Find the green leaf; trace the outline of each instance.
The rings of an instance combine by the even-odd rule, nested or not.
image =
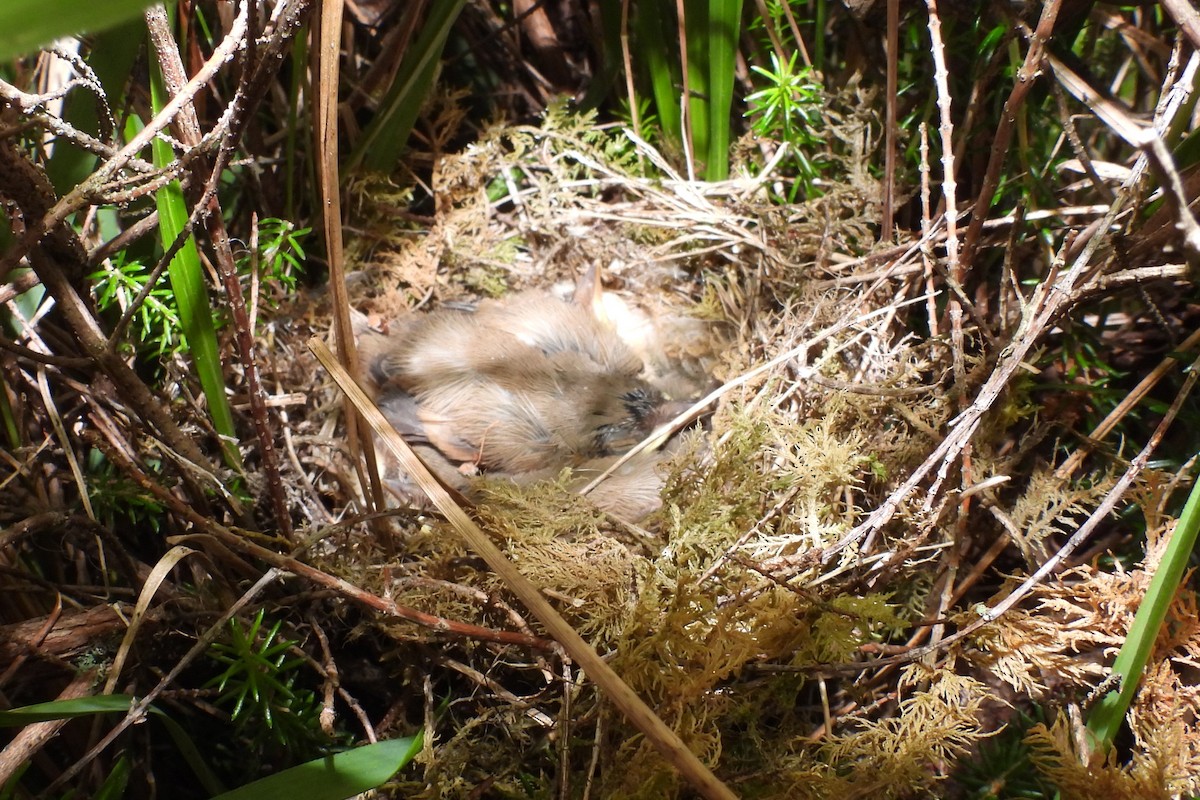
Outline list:
[[[712,104],[709,63],[711,57],[721,58],[712,51],[721,49],[722,36],[710,25],[709,12],[709,0],[685,0],[684,25],[688,60],[688,112],[690,117],[685,135],[690,136],[689,146],[697,172],[696,177],[706,177],[708,172],[707,166],[710,155]]]
[[[92,31],[104,30],[137,16],[153,0],[104,0],[100,2],[84,2],[80,0],[3,0],[0,4],[0,62],[33,51],[61,37]]]
[[[1119,688],[1106,694],[1093,708],[1087,722],[1087,728],[1099,749],[1108,750],[1121,726],[1141,679],[1151,652],[1195,547],[1200,526],[1200,482],[1193,486],[1187,502],[1135,617],[1125,641],[1112,667],[1112,675],[1120,680]]]
[[[186,341],[202,388],[209,405],[209,412],[216,430],[222,437],[222,448],[227,465],[239,470],[242,463],[236,443],[237,437],[231,409],[225,389],[225,382],[211,305],[195,240],[190,236],[168,265],[168,272]],[[156,192],[160,236],[164,248],[169,247],[185,226],[189,216],[180,183],[172,180]],[[155,60],[151,72],[151,101],[156,114],[168,102],[160,70]],[[153,160],[156,167],[165,167],[175,159],[171,147],[161,136],[152,141]]]
[[[0,712],[0,727],[23,726],[38,722],[72,718],[102,713],[127,712],[134,701],[133,697],[126,695],[99,695],[66,700],[58,700],[21,707]]]
[[[729,178],[729,149],[731,138],[731,121],[730,112],[732,105],[738,39],[741,31],[742,0],[710,0],[708,11],[708,56],[710,109],[707,116],[709,127],[706,155],[706,178],[712,182]]]
[[[361,163],[371,171],[388,172],[394,168],[405,146],[421,106],[435,84],[437,69],[448,34],[466,0],[445,0],[432,4],[427,18],[421,27],[421,32],[411,49],[405,53],[397,75],[380,107],[380,111],[367,128],[351,156],[349,164],[352,168]]]
[[[130,762],[127,756],[121,755],[113,766],[102,784],[93,796],[94,800],[122,800],[125,796],[131,769]]]
[[[644,71],[650,78],[654,100],[664,137],[677,145],[682,143],[682,123],[678,88],[682,83],[679,72],[678,52],[672,48],[678,39],[669,35],[674,20],[669,20],[662,2],[650,2],[639,8],[631,23],[635,28],[637,49],[635,64],[640,62]]]
[[[217,796],[212,800],[256,800],[267,797],[285,797],[289,800],[342,800],[379,786],[414,758],[421,748],[422,733],[415,736],[381,742],[312,761],[251,783]]]

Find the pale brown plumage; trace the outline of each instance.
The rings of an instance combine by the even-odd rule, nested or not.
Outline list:
[[[464,472],[474,469],[509,475],[553,474],[564,467],[588,467],[628,449],[671,415],[673,408],[654,387],[640,377],[644,364],[607,325],[598,320],[588,308],[540,291],[527,291],[502,300],[484,301],[473,311],[444,310],[410,316],[393,325],[388,335],[371,334],[359,340],[366,370],[377,389],[377,404],[392,424],[409,442],[425,446]],[[640,517],[661,485],[654,460],[643,460],[645,477],[635,494]]]

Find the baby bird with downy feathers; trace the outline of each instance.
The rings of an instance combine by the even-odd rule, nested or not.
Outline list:
[[[658,426],[670,420],[684,405],[666,400],[658,389],[642,377],[643,362],[606,322],[596,317],[591,284],[586,282],[571,302],[543,290],[525,291],[503,299],[482,301],[474,310],[444,309],[424,314],[412,314],[392,324],[388,335],[368,334],[360,337],[360,352],[380,410],[442,480],[461,490],[467,486],[466,475],[477,471],[504,476],[520,482],[554,477],[564,467],[573,467],[582,480],[594,477]],[[598,506],[628,520],[638,520],[658,507],[663,455],[648,452],[637,457],[589,495]]]

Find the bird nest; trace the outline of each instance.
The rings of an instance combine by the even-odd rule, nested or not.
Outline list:
[[[1044,49],[1061,4],[1048,2],[1002,112],[995,96],[1020,48],[1022,25],[942,24],[928,3],[933,60],[901,58],[898,112],[916,124],[874,120],[868,47],[836,48],[817,126],[789,141],[837,141],[793,160],[784,143],[749,138],[733,145],[732,181],[689,181],[688,153],[659,154],[639,136],[554,105],[539,125],[466,131],[465,95],[431,97],[416,123],[410,173],[338,185],[329,146],[321,185],[345,198],[346,236],[331,235],[328,290],[285,291],[300,237],[291,223],[243,214],[242,190],[294,209],[295,138],[258,123],[274,115],[300,125],[296,91],[264,91],[313,3],[275,3],[269,21],[247,4],[191,82],[177,53],[201,54],[212,25],[187,26],[188,47],[176,48],[161,12],[146,17],[172,100],[143,127],[98,121],[99,137],[74,126],[84,108],[146,110],[146,92],[104,93],[79,56],[55,48],[77,75],[60,83],[48,56],[7,66],[0,87],[0,297],[0,526],[5,704],[38,704],[0,758],[25,793],[113,793],[132,769],[146,785],[205,795],[360,741],[425,733],[421,757],[382,790],[398,797],[728,797],[718,779],[753,797],[976,796],[1157,797],[1200,793],[1200,621],[1193,580],[1169,602],[1186,564],[1172,504],[1195,461],[1195,437],[1163,435],[1196,412],[1179,354],[1196,348],[1197,181],[1185,147],[1166,150],[1187,128],[1197,59],[1156,27],[1181,15],[1176,1],[1126,24],[1100,7],[1062,15],[1070,46]],[[458,380],[489,374],[490,389],[517,392],[502,342],[536,346],[519,356],[538,436],[571,434],[533,459],[491,414],[469,430],[453,420],[411,355],[448,328],[496,335],[459,353]],[[541,106],[543,75],[503,78],[522,41],[488,4],[386,4],[405,14],[462,7],[465,27],[442,83],[482,64],[486,86],[537,86],[510,116]],[[399,29],[346,59],[356,88],[336,111],[358,155],[380,139],[353,129],[369,117],[401,128],[408,113],[383,114],[377,78],[396,75]],[[503,319],[532,301],[577,338],[556,345]],[[1062,56],[1098,53],[1120,98],[1106,98]],[[55,735],[65,715],[129,708],[83,735]],[[1117,648],[1150,656],[1119,686],[1102,683]],[[207,313],[204,253],[221,281],[220,314]],[[941,169],[923,162],[935,106],[940,117]],[[961,39],[945,61],[939,30],[986,34],[983,49]],[[820,30],[870,30],[872,17],[818,18]],[[1152,586],[1161,622],[1132,624]],[[765,44],[738,69],[755,82],[769,56]],[[922,187],[912,198],[882,193],[871,175],[882,160],[885,188]],[[389,421],[346,373],[360,370]],[[356,311],[364,362],[353,356],[350,309]],[[761,134],[772,111],[745,97]],[[477,43],[508,40],[491,63]],[[177,112],[175,133],[142,152]],[[543,3],[512,21],[539,26]],[[391,336],[381,363],[366,342]],[[596,411],[600,423],[573,420],[574,407]],[[213,127],[195,137],[191,106]],[[1127,110],[1154,111],[1154,133]],[[1036,104],[1038,74],[1057,82]]]
[[[1095,683],[1102,651],[1118,637],[1144,574],[1104,575],[1084,565],[1052,582],[988,583],[1002,551],[1015,548],[1030,568],[1045,560],[1049,543],[1097,511],[1118,480],[1107,468],[1046,463],[1037,447],[1051,429],[1028,406],[1027,355],[1071,306],[1073,295],[1030,297],[1027,320],[1002,343],[973,326],[968,304],[930,290],[943,267],[930,253],[947,231],[931,224],[925,239],[892,247],[873,242],[877,187],[846,164],[846,182],[799,206],[773,203],[770,172],[709,185],[688,181],[639,138],[552,110],[541,127],[499,127],[462,153],[438,158],[431,189],[436,212],[424,217],[408,208],[409,196],[380,178],[354,189],[353,302],[377,328],[452,304],[536,290],[568,294],[582,275],[599,269],[607,292],[633,316],[609,322],[637,346],[649,374],[672,375],[686,362],[703,420],[676,432],[670,455],[658,461],[662,505],[644,519],[631,520],[587,499],[568,463],[526,480],[485,471],[465,479],[475,521],[519,572],[700,758],[761,788],[763,796],[829,796],[887,788],[890,796],[923,790],[945,776],[947,761],[974,749],[1013,716],[1011,702]],[[667,796],[682,779],[555,645],[502,579],[429,504],[393,501],[384,522],[336,527],[312,553],[311,563],[419,615],[358,626],[359,647],[385,654],[388,727],[428,726],[424,774],[402,796],[456,796],[486,780],[507,791],[553,779],[604,796]],[[339,437],[330,436],[312,481],[355,512],[369,493]],[[1000,532],[999,547],[963,546],[962,526],[973,508],[988,509]],[[1061,726],[1033,732],[1050,769],[1069,774],[1070,739]],[[1141,734],[1148,743],[1180,717],[1148,701]],[[1034,597],[996,624],[965,600],[995,604]],[[330,385],[319,423],[327,436],[345,424]],[[1159,509],[1167,490],[1158,479],[1142,483],[1139,506]],[[1175,747],[1174,775],[1196,774],[1197,748]],[[314,370],[297,340],[282,349],[299,376]]]

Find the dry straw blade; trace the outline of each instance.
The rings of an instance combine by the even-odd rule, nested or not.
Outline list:
[[[540,621],[554,638],[628,719],[662,754],[701,795],[707,798],[732,798],[737,797],[684,744],[680,739],[623,681],[555,610],[457,503],[386,420],[378,409],[351,377],[320,338],[314,336],[307,344],[358,411],[438,509],[471,547]]]

